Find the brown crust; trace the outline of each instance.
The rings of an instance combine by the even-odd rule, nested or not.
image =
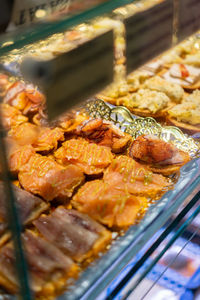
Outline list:
[[[175,126],[179,128],[184,132],[190,134],[194,134],[200,132],[200,126],[196,125],[197,126],[189,124],[182,122],[180,122],[176,120],[173,118],[168,117],[167,119],[167,123],[170,125],[171,125]]]

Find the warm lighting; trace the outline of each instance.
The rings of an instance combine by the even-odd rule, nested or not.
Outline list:
[[[3,43],[2,46],[3,47],[5,47],[13,44],[15,42],[13,41],[7,41]]]
[[[35,14],[36,18],[44,18],[46,15],[46,11],[42,9],[38,9]]]

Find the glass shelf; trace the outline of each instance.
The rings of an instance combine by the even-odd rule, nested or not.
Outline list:
[[[19,29],[13,32],[5,34],[0,38],[0,56],[4,55],[8,52],[12,50],[21,48],[26,45],[46,38],[53,34],[61,32],[79,24],[87,21],[98,16],[102,16],[104,14],[108,13],[117,8],[124,5],[134,2],[134,0],[109,0],[105,2],[98,5],[93,6],[93,7],[86,10],[73,15],[67,16],[63,19],[54,22],[48,23],[41,23],[27,28]]]

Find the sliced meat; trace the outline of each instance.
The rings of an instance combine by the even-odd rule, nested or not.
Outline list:
[[[58,143],[59,141],[63,141],[64,139],[64,132],[61,128],[57,128],[57,127],[52,129],[47,127],[41,127],[27,122],[10,130],[8,135],[15,141],[20,144],[24,145],[28,144],[32,145],[33,148],[34,146],[35,151],[47,151],[47,152],[53,149],[57,149]]]
[[[120,187],[116,185],[111,182],[102,180],[94,180],[94,181],[85,183],[85,185],[79,189],[78,193],[73,197],[72,204],[80,211],[89,214],[93,218],[106,225],[110,227],[125,227],[129,226],[133,224],[137,221],[139,213],[143,214],[148,205],[148,201],[145,197],[141,197],[130,194],[124,182]]]
[[[64,284],[65,284],[63,279],[65,279],[70,275],[75,275],[77,271],[77,267],[70,258],[65,255],[57,248],[51,244],[47,241],[37,236],[30,231],[26,231],[22,236],[22,239],[24,243],[25,251],[29,267],[30,275],[30,283],[32,291],[37,294],[49,296],[55,296],[56,288],[63,288]],[[14,267],[15,261],[13,250],[13,246],[10,242],[2,248],[0,252],[0,283],[6,288],[12,292],[16,292],[18,289],[18,284],[16,278]],[[5,280],[2,283],[2,278]],[[48,292],[50,294],[45,294]]]
[[[22,115],[20,111],[13,107],[7,104],[3,103],[1,105],[0,103],[0,108],[2,116],[2,122],[5,129],[9,129],[15,126],[23,123],[28,121],[28,119],[26,116]]]
[[[40,131],[40,127],[37,126],[28,122],[27,122],[23,124],[21,124],[11,129],[8,133],[8,137],[12,139],[12,140],[20,145],[31,145],[37,142],[37,139]]]
[[[8,149],[9,147],[8,154],[8,160],[10,171],[14,177],[15,176],[16,176],[19,172],[21,168],[22,167],[27,163],[32,155],[35,155],[35,151],[33,147],[30,145],[26,145],[22,146],[15,143],[12,143],[12,140],[9,144]]]
[[[36,154],[29,159],[28,163],[21,168],[18,176],[20,183],[26,190],[38,195],[42,196],[45,200],[50,201],[56,199],[64,201],[71,197],[74,190],[77,187],[84,181],[84,177],[83,173],[80,168],[74,165],[69,165],[64,167],[55,162],[52,158],[43,156]]]
[[[110,149],[106,147],[97,145],[93,143],[89,143],[89,142],[83,139],[71,139],[62,144],[62,147],[57,150],[54,154],[56,159],[60,164],[65,165],[72,163],[78,166],[82,169],[84,173],[89,175],[92,174],[98,174],[102,173],[104,169],[110,164],[113,158],[113,154],[112,154]]]
[[[47,215],[43,215],[33,223],[35,226],[46,239],[55,245],[66,254],[75,260],[81,261],[85,258],[97,253],[105,247],[111,238],[111,233],[102,226],[91,219],[87,216],[81,213],[74,210],[68,210],[64,208],[60,207],[48,216]]]
[[[41,199],[33,195],[28,192],[21,189],[14,185],[12,185],[13,190],[15,194],[17,207],[18,208],[21,221],[24,224],[26,224],[37,218],[38,216],[48,208],[48,204],[46,203]],[[0,226],[0,237],[2,232],[3,233],[4,233],[6,228],[7,228],[7,221],[6,200],[6,195],[4,189],[4,183],[0,182],[0,218],[1,225]]]
[[[53,149],[57,149],[58,143],[60,141],[64,141],[64,133],[62,129],[57,127],[53,129],[52,129],[45,127],[41,127],[39,131],[39,133],[37,139],[32,145],[35,149],[37,151],[49,151]]]
[[[126,156],[121,155],[114,159],[110,165],[106,170],[103,177],[104,181],[116,186],[120,189],[124,190],[124,185],[130,194],[146,196],[154,196],[162,192],[171,185],[170,180],[161,175],[155,174],[147,167],[135,161],[131,158]]]

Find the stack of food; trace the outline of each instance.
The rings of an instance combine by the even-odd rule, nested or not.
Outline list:
[[[135,114],[141,116],[150,116],[176,126],[188,133],[192,134],[200,132],[200,65],[199,61],[200,55],[200,44],[197,38],[184,42],[157,59],[147,64],[138,70],[129,75],[125,84],[120,83],[112,85],[98,95],[99,98],[116,105],[124,105]]]
[[[181,166],[188,162],[190,158],[188,154],[176,148],[173,144],[165,142],[152,135],[143,135],[134,140],[129,134],[123,132],[110,122],[100,119],[93,119],[82,113],[76,113],[60,117],[52,124],[48,124],[44,111],[45,99],[39,90],[33,86],[19,81],[11,84],[6,76],[2,75],[0,79],[1,92],[4,96],[1,111],[3,123],[7,134],[5,138],[8,151],[8,161],[13,180],[13,188],[15,192],[21,220],[24,225],[23,240],[30,272],[31,288],[37,297],[42,295],[46,298],[57,295],[66,285],[67,279],[76,276],[83,266],[104,251],[112,239],[112,231],[124,230],[138,222],[144,215],[151,202],[160,198],[165,192],[173,187],[173,179],[171,175],[178,173]],[[14,254],[6,217],[3,183],[1,181],[0,186],[1,195],[0,232],[0,285],[10,292],[16,293],[18,289],[18,284],[14,268]]]

